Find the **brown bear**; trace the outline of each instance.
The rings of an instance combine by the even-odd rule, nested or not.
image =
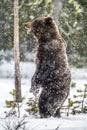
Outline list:
[[[28,22],[25,24],[28,29],[29,33],[33,33],[36,38],[37,38],[38,42],[38,46],[36,58],[36,70],[31,82],[31,89],[30,91],[34,93],[34,95],[38,93],[39,92],[39,88],[42,88],[41,91],[39,98],[38,104],[40,116],[43,118],[46,118],[51,116],[58,117],[60,116],[60,109],[65,100],[69,94],[71,78],[71,75],[68,63],[66,52],[66,43],[59,33],[59,31],[55,22],[52,17],[48,16],[49,17],[45,17],[39,18],[37,19],[32,22]]]

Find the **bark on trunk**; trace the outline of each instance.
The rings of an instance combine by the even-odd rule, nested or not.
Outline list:
[[[14,0],[14,55],[15,69],[15,82],[16,96],[16,102],[21,102],[21,84],[20,71],[20,67],[19,62],[20,64],[19,50],[19,22],[18,7],[18,0]]]

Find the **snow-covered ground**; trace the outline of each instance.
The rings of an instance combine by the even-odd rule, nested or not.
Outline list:
[[[0,67],[0,89],[1,87],[0,94],[0,130],[15,130],[17,129],[13,129],[13,126],[17,124],[20,121],[18,120],[22,120],[23,115],[27,115],[27,116],[24,121],[27,122],[24,126],[24,129],[21,128],[17,130],[86,130],[87,130],[87,115],[79,114],[74,116],[70,115],[68,118],[64,113],[60,119],[51,117],[52,118],[45,119],[41,119],[38,117],[33,116],[29,116],[27,112],[25,111],[26,105],[24,100],[22,107],[21,108],[21,118],[19,119],[15,119],[18,117],[14,117],[4,118],[5,113],[4,112],[8,111],[8,108],[5,107],[6,104],[5,103],[6,100],[11,100],[12,98],[12,96],[8,93],[14,89],[14,64],[15,63],[11,62],[10,63],[4,62],[4,64],[1,64]],[[35,70],[35,65],[32,63],[26,62],[28,63],[22,63],[20,64],[21,68],[21,72],[22,80],[21,78],[22,90],[22,96],[26,98],[26,101],[29,97],[33,96],[30,92],[29,94],[29,89],[31,85],[31,78]],[[71,69],[72,73],[72,82],[75,82],[76,84],[76,88],[72,88],[70,92],[70,97],[76,93],[76,89],[83,89],[85,83],[86,85],[87,83],[87,70],[86,68],[82,69],[78,69],[75,68]],[[12,127],[12,128],[7,129],[5,128],[8,124],[12,125]]]

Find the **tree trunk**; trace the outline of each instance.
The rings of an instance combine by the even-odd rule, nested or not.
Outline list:
[[[18,0],[14,0],[14,55],[15,69],[15,82],[16,96],[16,102],[21,102],[21,84],[20,71],[20,67],[19,62],[20,64],[19,50],[19,22],[18,7]]]
[[[61,9],[62,9],[62,4],[63,0],[52,0],[53,6],[53,16],[56,23],[58,26],[58,21]]]

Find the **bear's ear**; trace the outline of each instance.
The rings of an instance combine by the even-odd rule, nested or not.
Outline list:
[[[46,26],[50,26],[52,23],[52,17],[48,17],[46,18],[45,19],[45,24]]]

